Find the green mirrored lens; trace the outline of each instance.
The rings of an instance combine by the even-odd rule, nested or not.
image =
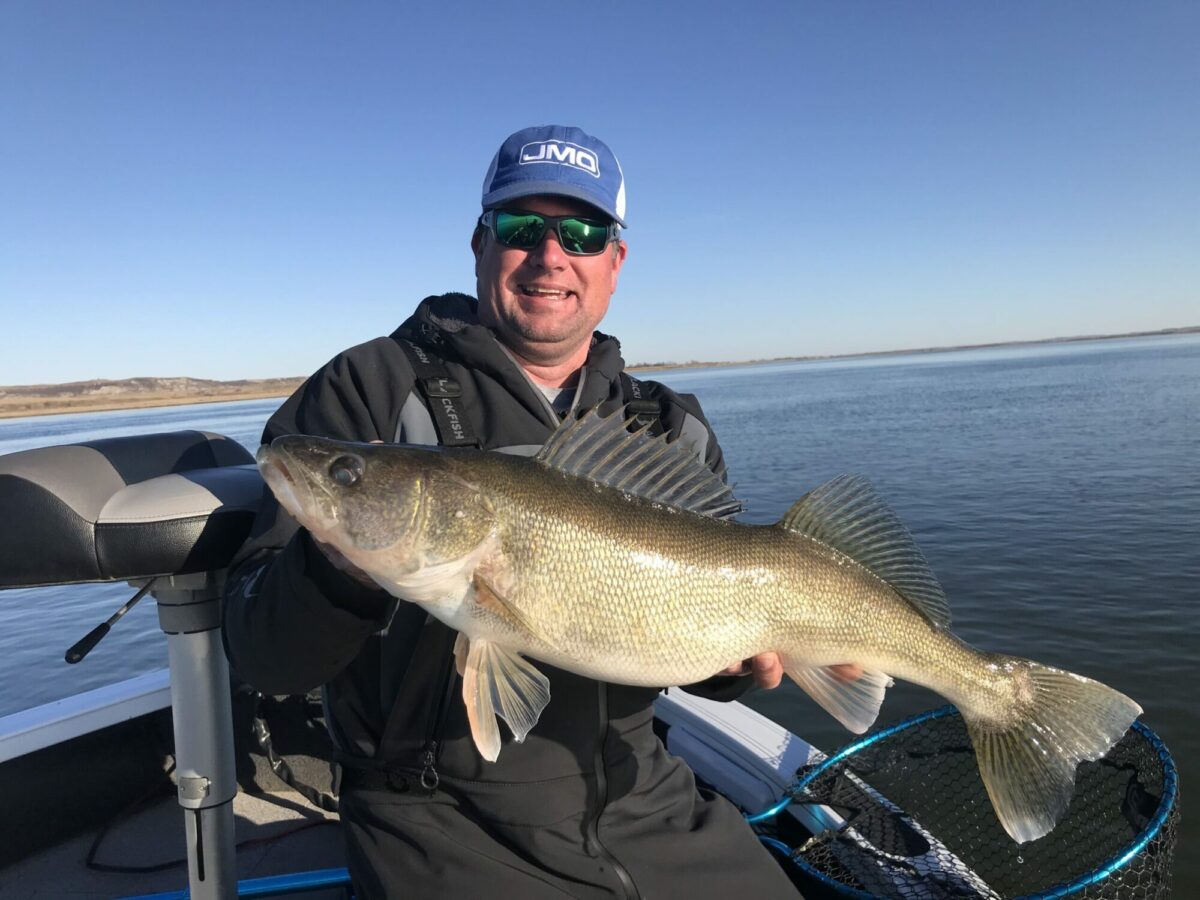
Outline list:
[[[559,226],[559,237],[566,252],[581,254],[594,254],[602,251],[607,242],[608,228],[606,224],[594,221],[575,218],[563,218]]]
[[[542,217],[532,214],[516,214],[500,211],[495,214],[495,230],[498,241],[506,246],[521,249],[530,249],[538,245],[545,232],[546,223]]]
[[[530,250],[539,245],[543,238],[547,227],[552,224],[556,227],[561,245],[566,252],[579,255],[592,255],[602,252],[609,240],[609,226],[607,222],[573,217],[551,217],[533,213],[501,211],[495,212],[493,222],[496,236],[500,243],[511,248]]]

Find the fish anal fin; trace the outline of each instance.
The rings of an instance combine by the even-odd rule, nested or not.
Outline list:
[[[853,733],[860,734],[866,732],[875,720],[888,687],[893,684],[892,679],[884,673],[864,670],[859,678],[848,680],[832,667],[805,667],[792,664],[785,657],[784,664],[786,673],[822,707]]]
[[[550,698],[549,681],[534,665],[511,650],[489,640],[479,638],[470,641],[463,672],[463,696],[474,741],[481,755],[490,762],[497,759],[502,746],[497,717],[505,719],[518,743],[523,741],[535,724]]]

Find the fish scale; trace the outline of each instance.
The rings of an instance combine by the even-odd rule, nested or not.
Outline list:
[[[916,670],[938,656],[934,645],[947,638],[885,584],[851,560],[805,536],[772,526],[741,526],[674,511],[670,529],[662,525],[663,508],[637,498],[612,498],[609,491],[576,482],[560,486],[569,503],[538,504],[535,487],[541,473],[522,461],[498,457],[488,479],[491,490],[523,514],[501,530],[504,555],[511,561],[516,586],[508,602],[539,623],[540,634],[571,659],[597,659],[601,668],[589,673],[613,681],[650,686],[700,680],[726,664],[767,648],[798,646],[797,660],[816,666],[881,658],[881,665]],[[664,651],[677,643],[678,659],[664,659]],[[863,628],[861,622],[884,620],[886,627]],[[613,618],[629,625],[627,629],[605,627]],[[731,615],[729,597],[737,597],[736,615]],[[533,489],[512,486],[533,478]],[[691,638],[679,644],[681,631]]]
[[[473,473],[502,507],[522,512],[499,526],[500,545],[516,586],[506,600],[526,617],[538,622],[539,636],[564,655],[559,659],[597,668],[585,673],[608,680],[648,686],[686,683],[707,677],[726,665],[776,644],[791,632],[805,631],[812,652],[845,663],[844,647],[855,631],[853,602],[842,611],[819,601],[822,594],[833,597],[844,583],[870,580],[854,563],[839,565],[834,554],[804,537],[772,527],[741,526],[676,511],[573,479],[563,481],[553,502],[541,502],[537,488],[544,475],[528,461],[496,455]],[[737,616],[730,615],[730,597],[737,597]],[[680,631],[691,635],[685,645],[678,642]],[[867,601],[866,586],[858,592]],[[625,627],[612,629],[614,619]]]

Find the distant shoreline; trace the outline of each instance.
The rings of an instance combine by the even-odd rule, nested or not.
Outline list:
[[[119,380],[98,380],[62,384],[0,387],[0,419],[238,401],[288,397],[305,379],[301,377],[222,382],[221,381],[185,378],[139,378]],[[1092,335],[912,349],[903,349],[845,354],[799,356],[749,360],[640,363],[629,367],[630,371],[652,372],[666,370],[726,367],[888,356],[945,353],[959,351],[1200,333],[1200,325],[1144,332],[1104,335]]]
[[[646,371],[738,366],[765,365],[793,362],[804,362],[881,357],[886,356],[932,354],[973,350],[1126,339],[1200,333],[1200,325],[1148,331],[1098,335],[1086,335],[962,345],[952,345],[923,348],[910,348],[840,354],[796,356],[733,361],[689,361],[685,363],[641,363],[627,367],[631,371]]]
[[[232,402],[287,397],[304,382],[304,377],[224,382],[186,378],[139,378],[120,380],[98,380],[51,385],[0,387],[0,419],[99,412],[208,403]]]
[[[4,398],[0,398],[0,420],[16,418],[101,412],[186,405],[244,401],[275,398],[285,399],[290,393],[248,391],[243,393],[231,393],[207,395],[185,394],[148,397],[93,399],[83,397],[60,401],[48,399],[37,403],[6,405]],[[304,381],[299,378],[297,386]]]

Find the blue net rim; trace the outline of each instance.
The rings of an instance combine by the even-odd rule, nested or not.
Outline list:
[[[1145,739],[1155,751],[1163,767],[1163,794],[1157,810],[1141,834],[1107,862],[1070,882],[1035,894],[1024,895],[1015,900],[1050,900],[1067,896],[1080,891],[1107,878],[1139,855],[1163,828],[1177,800],[1178,792],[1178,776],[1173,760],[1162,739],[1151,728],[1136,720],[1130,727]],[[948,705],[909,718],[851,743],[819,763],[798,780],[788,793],[793,796],[803,791],[826,771],[862,749],[902,731],[930,720],[960,714],[956,707]],[[792,851],[783,842],[762,836],[763,842],[786,857],[811,877],[846,896],[871,900],[877,896],[841,883],[815,868],[805,860],[792,856]],[[768,811],[772,814],[782,809],[785,804],[780,804]],[[750,819],[756,821],[765,818],[765,813]]]

